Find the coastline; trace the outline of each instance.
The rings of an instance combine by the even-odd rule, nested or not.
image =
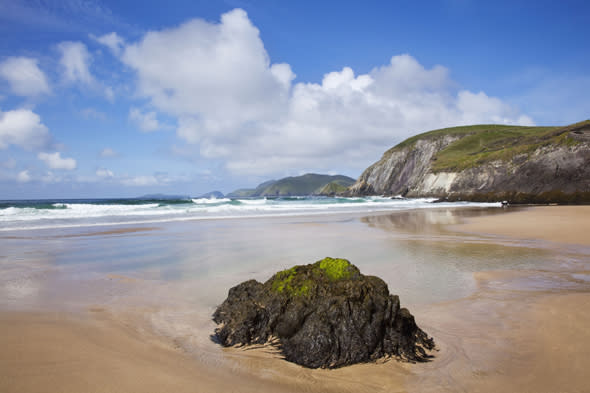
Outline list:
[[[182,343],[160,335],[143,318],[102,307],[89,307],[81,312],[27,311],[0,311],[0,342],[5,349],[0,357],[0,390],[27,392],[53,391],[74,392],[217,391],[221,390],[295,392],[303,389],[314,392],[361,391],[529,391],[542,392],[582,390],[585,386],[584,373],[590,363],[585,356],[590,345],[590,316],[573,317],[580,310],[587,309],[590,302],[588,271],[575,266],[564,274],[560,267],[548,272],[501,270],[474,273],[478,290],[465,298],[409,307],[420,325],[435,338],[440,349],[432,363],[414,365],[391,361],[375,364],[363,364],[336,370],[310,370],[276,359],[276,355],[263,348],[253,350],[216,348],[224,362],[205,363],[184,348]],[[560,248],[562,244],[588,247],[590,241],[582,236],[583,244],[556,241],[578,239],[572,235],[582,231],[590,210],[586,207],[536,207],[468,218],[467,223],[456,225],[452,219],[443,230],[460,233],[454,241],[459,242],[468,234],[492,242],[498,239],[553,241],[547,246]],[[566,286],[546,289],[523,290],[521,282],[538,273],[551,282],[578,282],[574,289]],[[562,228],[555,233],[552,224],[556,215],[569,225],[570,237]],[[137,236],[140,231],[108,233],[103,231],[100,236]],[[528,223],[532,232],[519,229],[516,236],[511,230]]]

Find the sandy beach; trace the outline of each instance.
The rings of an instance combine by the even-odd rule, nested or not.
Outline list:
[[[455,229],[467,232],[496,235],[521,239],[527,239],[542,240],[559,243],[590,246],[590,206],[539,206],[530,209],[520,210],[506,214],[481,217],[463,224]]]
[[[494,246],[497,239],[548,241],[547,251],[523,251],[513,246],[508,247],[507,255],[521,263],[522,252],[531,254],[518,268],[504,267],[493,269],[466,271],[476,285],[469,295],[440,300],[414,301],[409,307],[421,327],[436,339],[438,348],[433,361],[425,364],[410,364],[393,361],[359,365],[336,370],[310,370],[285,362],[269,349],[221,349],[208,339],[212,326],[208,315],[220,297],[216,292],[203,301],[206,306],[182,318],[183,325],[174,323],[180,313],[167,308],[178,299],[162,300],[172,290],[185,295],[183,284],[193,291],[194,284],[176,280],[158,290],[149,282],[159,270],[148,266],[140,277],[117,271],[112,264],[98,274],[75,271],[75,276],[96,284],[84,288],[87,294],[65,309],[55,305],[75,296],[76,288],[65,290],[52,288],[61,282],[50,269],[40,277],[7,270],[23,283],[41,281],[50,295],[32,304],[25,290],[9,292],[14,299],[0,308],[0,392],[215,392],[219,391],[318,392],[433,392],[437,391],[494,392],[581,392],[590,389],[585,373],[590,364],[587,354],[590,349],[590,314],[585,312],[590,304],[590,269],[588,257],[590,211],[588,207],[555,207],[551,206],[502,211],[463,219],[450,219],[447,211],[438,214],[449,225],[436,236],[438,226],[428,228],[434,240],[414,239],[409,228],[396,221],[396,231],[376,229],[358,241],[400,242],[415,251],[436,243],[427,255],[470,256],[470,250],[477,250],[486,261],[488,250],[504,250],[507,246]],[[125,244],[143,246],[146,236],[155,236],[157,229],[103,231],[94,237],[105,243],[125,240]],[[322,224],[314,221],[279,224],[292,241],[304,244],[317,233],[323,232]],[[133,297],[145,297],[144,289],[134,291],[146,283],[155,304],[137,306]],[[249,270],[258,278],[267,277],[273,263]],[[76,244],[83,250],[94,238],[85,232]],[[332,225],[344,230],[338,236],[347,236],[347,219]],[[236,283],[238,276],[221,271],[224,280]],[[538,254],[547,261],[542,267],[534,264]],[[374,265],[371,273],[385,272],[387,268]],[[176,337],[165,329],[174,326]],[[333,248],[341,247],[336,236]],[[164,232],[159,237],[178,236]],[[320,247],[316,252],[333,252]]]

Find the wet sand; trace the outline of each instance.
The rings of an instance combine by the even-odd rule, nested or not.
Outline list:
[[[511,211],[512,207],[507,209],[507,214],[492,215],[477,218],[454,228],[462,231],[496,235],[521,239],[543,240],[552,242],[590,246],[590,206],[540,206],[521,210]]]
[[[358,365],[337,370],[310,370],[282,361],[274,351],[264,348],[254,350],[234,349],[227,350],[228,363],[223,367],[204,366],[168,340],[138,327],[142,323],[136,319],[108,315],[103,309],[93,308],[86,315],[32,312],[0,312],[0,392],[60,392],[64,393],[97,392],[257,392],[299,392],[303,390],[323,392],[400,391],[408,372],[404,368],[388,363]],[[368,373],[373,377],[369,382],[362,377]]]
[[[72,392],[216,392],[220,391],[259,392],[457,392],[581,392],[590,390],[585,374],[590,364],[587,354],[590,347],[590,283],[588,266],[565,272],[558,266],[549,270],[505,270],[476,272],[477,289],[473,294],[461,299],[415,305],[409,307],[420,326],[435,338],[439,349],[434,360],[426,364],[404,364],[393,361],[376,364],[364,364],[336,370],[308,370],[284,361],[265,347],[253,350],[229,349],[221,351],[211,343],[202,344],[197,350],[216,350],[212,362],[203,362],[211,356],[188,351],[185,343],[155,333],[142,317],[142,310],[114,311],[102,306],[89,307],[83,312],[0,311],[0,392],[40,392],[49,391]],[[587,207],[544,207],[477,217],[465,224],[448,227],[452,231],[487,234],[507,238],[548,240],[590,246],[590,237],[576,235],[585,231],[590,212]],[[543,288],[530,290],[535,274],[543,279]],[[123,285],[136,285],[131,281],[111,274],[110,278]],[[452,239],[444,242],[461,242],[462,236]],[[565,222],[556,232],[555,222]]]
[[[0,354],[0,391],[7,392],[193,392],[198,385],[213,392],[216,383],[214,377],[196,366],[190,358],[179,351],[162,344],[155,336],[143,335],[120,322],[107,319],[98,314],[100,310],[85,317],[48,313],[31,313],[9,312],[0,313],[0,345],[3,349]]]
[[[588,355],[590,348],[590,314],[586,311],[590,309],[590,294],[581,294],[564,294],[543,296],[532,303],[529,310],[524,311],[521,321],[512,323],[509,335],[510,341],[518,351],[517,356],[512,361],[498,365],[497,372],[484,383],[487,391],[506,391],[507,385],[514,392],[584,392],[590,389],[587,371],[590,366]]]

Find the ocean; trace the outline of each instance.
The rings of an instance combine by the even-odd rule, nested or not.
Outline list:
[[[464,206],[499,206],[499,204],[479,203],[435,203],[435,199],[413,199],[378,197],[351,198],[329,197],[285,197],[275,198],[233,199],[228,198],[212,199],[81,199],[29,200],[8,200],[0,201],[0,231],[64,228],[121,225],[131,225],[190,220],[294,216],[348,213],[363,213]]]

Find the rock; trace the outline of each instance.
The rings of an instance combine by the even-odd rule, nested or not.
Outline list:
[[[215,331],[216,338],[224,346],[263,344],[269,343],[280,349],[286,360],[311,368],[333,368],[390,357],[412,362],[426,361],[430,356],[426,351],[434,349],[434,341],[416,325],[413,317],[407,309],[401,308],[398,296],[390,294],[387,285],[380,278],[361,274],[358,268],[345,259],[326,258],[313,264],[296,266],[277,273],[263,284],[254,280],[244,282],[230,289],[227,299],[219,306],[213,315],[213,320],[220,325]]]

